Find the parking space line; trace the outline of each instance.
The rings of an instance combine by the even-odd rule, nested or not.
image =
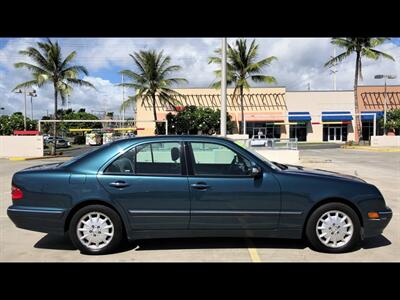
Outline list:
[[[246,242],[248,247],[248,251],[250,255],[252,262],[261,262],[261,260],[258,253],[257,249],[256,249],[254,244],[251,239],[246,239]]]

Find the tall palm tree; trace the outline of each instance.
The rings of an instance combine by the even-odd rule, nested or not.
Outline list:
[[[233,95],[235,96],[238,90],[240,97],[241,117],[243,134],[245,134],[244,129],[244,107],[243,102],[244,92],[244,88],[248,90],[250,86],[248,80],[249,79],[255,82],[261,82],[270,84],[272,83],[276,83],[276,79],[272,76],[259,74],[264,68],[270,65],[273,61],[278,59],[274,56],[271,56],[257,61],[258,51],[258,45],[254,39],[248,48],[246,39],[240,39],[235,42],[235,47],[228,45],[227,54],[227,84],[236,86],[235,87]],[[209,57],[209,63],[215,63],[221,65],[221,48],[214,51],[218,56]],[[221,87],[221,82],[220,80],[213,83],[211,86],[217,89]],[[217,78],[221,78],[221,70],[215,70],[215,74]]]
[[[357,55],[356,56],[355,67],[354,86],[355,108],[356,120],[355,124],[357,136],[355,137],[357,143],[362,137],[361,122],[361,118],[358,114],[360,113],[359,110],[357,95],[358,79],[363,80],[362,71],[362,57],[365,57],[369,59],[376,60],[382,57],[394,61],[394,58],[388,54],[375,49],[374,48],[384,43],[389,38],[373,38],[351,37],[347,37],[345,38],[332,38],[331,43],[344,49],[345,51],[334,57],[324,64],[325,67],[330,67],[339,63],[353,54]]]
[[[157,52],[154,50],[143,51],[143,50],[130,55],[138,72],[136,72],[129,70],[123,70],[119,72],[133,81],[120,84],[118,85],[135,89],[136,91],[135,95],[130,97],[121,104],[121,111],[136,104],[138,100],[142,101],[148,97],[151,99],[154,119],[155,123],[157,121],[156,104],[156,99],[157,95],[162,105],[163,104],[169,104],[174,108],[179,102],[173,96],[180,94],[170,88],[176,84],[189,82],[184,78],[178,78],[168,77],[173,73],[182,69],[179,65],[170,65],[171,61],[170,56],[164,55],[163,51]],[[158,131],[156,123],[156,134]]]
[[[17,68],[24,68],[32,72],[33,79],[17,85],[13,91],[22,88],[27,88],[33,86],[38,86],[39,88],[47,84],[52,84],[54,89],[54,120],[57,120],[58,98],[60,95],[63,105],[65,102],[66,96],[72,92],[74,86],[85,86],[95,88],[92,84],[77,77],[82,74],[88,75],[88,71],[84,66],[78,65],[72,65],[72,61],[76,57],[77,53],[75,50],[64,58],[58,42],[53,43],[49,38],[46,42],[38,42],[37,44],[38,48],[30,47],[25,50],[19,51],[20,54],[27,56],[33,61],[33,63],[19,62],[14,65]],[[51,152],[52,156],[56,154],[56,146],[54,142]],[[55,121],[53,134],[56,138],[57,135],[57,127]]]

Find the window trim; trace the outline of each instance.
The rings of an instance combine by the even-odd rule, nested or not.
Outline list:
[[[249,161],[252,166],[257,166],[261,168],[263,173],[265,171],[263,167],[258,164],[257,164],[251,159],[245,155],[237,151],[231,147],[223,143],[219,143],[215,141],[203,141],[189,140],[184,143],[188,145],[187,152],[188,161],[188,166],[191,166],[187,169],[189,170],[188,175],[189,177],[200,178],[255,178],[251,175],[219,175],[205,174],[201,175],[195,174],[194,169],[195,159],[193,150],[192,145],[192,143],[199,143],[214,144],[218,145],[223,146],[234,152],[234,153],[243,157]]]
[[[109,176],[107,175],[120,176],[146,176],[169,177],[180,177],[187,176],[188,172],[187,168],[186,157],[184,150],[184,142],[179,140],[168,140],[166,141],[148,141],[136,144],[122,152],[121,154],[116,157],[111,158],[109,162],[105,163],[98,173],[100,175],[104,175]],[[114,172],[106,173],[105,171],[112,163],[118,159],[127,152],[133,149],[136,151],[136,147],[145,145],[150,144],[152,150],[152,143],[176,143],[180,144],[180,154],[181,174],[174,174],[152,173],[136,173],[136,160],[135,163],[134,173],[118,173]],[[136,157],[136,152],[134,156]]]

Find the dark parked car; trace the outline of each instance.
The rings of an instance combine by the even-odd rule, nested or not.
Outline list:
[[[60,137],[57,137],[56,140],[56,148],[67,148],[71,146],[70,142]],[[55,139],[54,140],[54,136],[50,136],[45,139],[44,140],[45,145],[48,146],[50,145],[48,144],[53,144]]]
[[[392,210],[386,206],[382,195],[376,187],[356,177],[320,170],[314,170],[271,162],[227,139],[201,136],[158,136],[119,140],[60,164],[51,164],[28,168],[13,175],[12,182],[12,197],[13,205],[8,208],[8,215],[17,227],[31,230],[64,234],[68,232],[72,241],[83,253],[98,254],[114,251],[125,237],[130,240],[150,238],[206,236],[306,238],[314,249],[329,252],[345,252],[353,248],[364,238],[380,235],[392,217]]]

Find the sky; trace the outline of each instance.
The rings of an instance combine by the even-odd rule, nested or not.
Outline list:
[[[171,56],[172,64],[178,64],[183,68],[175,77],[185,77],[189,82],[176,87],[182,88],[189,87],[208,87],[215,79],[213,71],[217,69],[216,65],[208,64],[208,58],[221,44],[221,39],[217,38],[52,38],[60,43],[64,57],[74,50],[78,52],[74,63],[83,65],[88,69],[89,75],[82,78],[95,85],[96,90],[88,88],[75,88],[70,98],[70,108],[77,110],[84,106],[87,112],[113,111],[116,116],[120,115],[119,107],[122,100],[122,88],[116,85],[121,82],[120,70],[129,69],[135,71],[133,61],[129,55],[136,51],[144,49],[164,50],[165,54]],[[330,38],[256,38],[259,48],[259,60],[268,56],[275,56],[279,59],[263,70],[263,74],[274,76],[277,80],[277,84],[255,84],[251,86],[285,86],[288,91],[295,90],[307,90],[309,85],[311,90],[333,90],[333,77],[329,69],[322,66],[333,54],[333,47],[330,43]],[[5,108],[0,114],[9,114],[24,109],[24,96],[11,91],[19,83],[30,80],[31,74],[26,69],[16,69],[13,63],[30,60],[17,52],[33,45],[42,39],[36,38],[0,38],[0,106]],[[375,74],[395,74],[398,78],[390,81],[390,84],[400,84],[400,38],[392,38],[376,49],[392,55],[396,61],[382,60],[374,61],[363,59],[363,73],[364,79],[359,83],[364,85],[377,84],[383,84],[382,80],[373,79]],[[48,113],[52,113],[54,109],[53,91],[50,84],[37,90],[38,97],[33,99],[34,118],[40,118]],[[355,57],[351,56],[337,66],[336,79],[338,90],[351,90],[353,86]],[[30,98],[28,98],[27,113],[30,117]],[[133,95],[134,90],[126,90],[125,95]],[[236,39],[230,38],[227,43],[232,44]],[[336,54],[341,53],[341,49],[336,48]],[[254,38],[249,37],[249,42]]]

